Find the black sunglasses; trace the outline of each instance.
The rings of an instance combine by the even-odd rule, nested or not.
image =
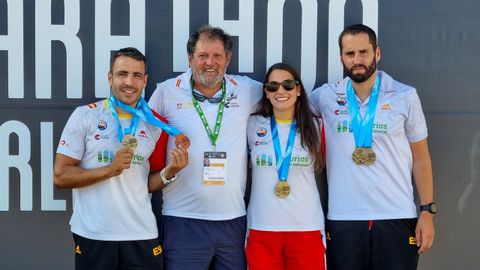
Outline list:
[[[279,88],[281,84],[285,90],[289,91],[294,89],[299,83],[297,80],[285,80],[282,82],[272,81],[264,84],[264,87],[267,91],[272,92],[276,92]]]

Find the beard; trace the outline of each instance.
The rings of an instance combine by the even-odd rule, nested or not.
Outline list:
[[[369,79],[375,72],[377,68],[377,63],[376,58],[375,56],[372,62],[369,66],[367,66],[360,64],[352,66],[352,68],[348,69],[343,63],[344,72],[347,76],[351,78],[351,80],[357,83],[362,83]],[[358,67],[362,67],[366,69],[365,73],[361,74],[353,74],[353,68],[357,68]]]
[[[223,81],[225,72],[225,70],[220,74],[217,76],[213,77],[209,77],[200,71],[192,68],[193,78],[196,84],[197,83],[207,87],[211,87],[215,86],[219,84]]]

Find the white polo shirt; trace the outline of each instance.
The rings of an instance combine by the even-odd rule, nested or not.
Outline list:
[[[271,134],[270,119],[259,115],[250,116],[248,128],[248,143],[251,155],[252,173],[252,188],[247,216],[248,228],[266,231],[313,231],[317,230],[324,231],[324,217],[319,194],[316,183],[313,160],[311,154],[301,146],[300,132],[297,132],[292,153],[288,181],[291,191],[287,198],[279,198],[274,194],[274,189],[279,180],[277,172],[275,153]],[[284,153],[289,134],[291,123],[278,122],[277,127],[282,153]]]
[[[89,239],[111,241],[123,241],[153,239],[158,237],[157,225],[152,209],[148,190],[149,158],[161,133],[161,129],[139,120],[136,136],[138,143],[130,168],[125,170],[119,175],[86,187],[73,189],[73,200],[74,208],[70,223],[72,232]],[[109,165],[114,158],[116,152],[122,147],[118,137],[117,121],[112,115],[105,100],[88,105],[79,107],[73,112],[68,121],[61,136],[57,152],[81,161],[79,166],[86,169],[93,169]],[[123,128],[130,127],[131,118],[124,115],[119,115],[119,119]]]
[[[417,142],[427,137],[427,129],[419,98],[415,89],[394,80],[386,72],[378,71],[377,75],[381,78],[380,92],[374,122],[372,148],[376,154],[376,161],[370,166],[357,165],[353,163],[351,155],[355,148],[355,144],[351,126],[351,121],[346,100],[346,86],[347,78],[336,84],[326,84],[315,90],[309,96],[314,113],[323,117],[325,131],[327,159],[327,173],[329,192],[329,206],[328,219],[335,220],[369,220],[411,218],[416,217],[416,208],[414,203],[412,171],[413,160],[409,143]],[[363,117],[368,105],[369,97],[363,102],[356,98]]]
[[[192,102],[191,75],[191,69],[175,78],[159,84],[148,102],[150,106],[169,121],[169,124],[181,130],[190,140],[191,144],[189,150],[189,165],[180,171],[177,176],[177,180],[163,189],[163,215],[209,220],[227,220],[246,215],[244,199],[247,175],[247,140],[246,136],[247,122],[249,115],[254,112],[262,96],[262,84],[247,77],[231,75],[225,75],[226,89],[226,100],[224,113],[218,138],[216,142],[216,152],[227,152],[227,173],[225,185],[208,185],[203,183],[204,152],[213,150],[212,143]],[[219,103],[213,104],[206,100],[199,103],[211,129],[214,130],[216,118],[218,113]],[[170,137],[168,143],[168,151],[174,147],[174,138]]]

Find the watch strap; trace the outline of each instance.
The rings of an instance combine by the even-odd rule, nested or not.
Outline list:
[[[165,186],[175,181],[176,180],[176,176],[175,174],[172,178],[168,179],[165,176],[165,172],[166,168],[162,169],[160,173],[160,177],[162,181]]]

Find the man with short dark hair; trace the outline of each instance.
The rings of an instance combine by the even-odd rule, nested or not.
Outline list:
[[[149,193],[160,189],[173,179],[176,173],[188,164],[188,155],[186,149],[180,146],[170,150],[170,163],[165,167],[163,158],[155,160],[154,167],[164,170],[150,174],[150,158],[155,147],[159,157],[164,157],[167,135],[160,128],[170,131],[169,126],[159,120],[150,109],[141,96],[147,80],[145,56],[135,48],[123,48],[112,54],[108,80],[111,87],[111,96],[107,99],[76,108],[70,117],[61,136],[56,155],[54,170],[54,182],[58,188],[73,188],[74,209],[70,223],[75,243],[75,269],[160,269],[162,248],[158,240],[158,233],[155,217],[152,211]]]
[[[231,37],[220,28],[205,26],[192,34],[187,44],[187,50],[190,68],[183,74],[159,84],[149,101],[150,106],[166,117],[171,125],[183,131],[192,141],[189,149],[190,163],[178,176],[179,180],[165,188],[163,192],[163,219],[165,266],[167,270],[184,269],[247,269],[244,250],[246,226],[244,197],[247,174],[247,160],[246,129],[249,115],[254,112],[262,94],[262,87],[260,83],[246,77],[225,74],[232,54],[233,43]],[[175,145],[171,139],[168,144],[169,149]]]
[[[329,200],[326,228],[327,234],[327,265],[329,270],[362,270],[417,269],[418,255],[428,250],[432,245],[434,237],[434,229],[433,218],[436,212],[436,206],[433,200],[433,180],[431,164],[427,141],[427,126],[416,89],[396,81],[385,72],[377,70],[380,53],[375,32],[365,25],[353,25],[346,28],[339,37],[340,57],[347,77],[336,84],[327,84],[313,91],[310,96],[311,104],[316,114],[322,117],[325,127]],[[417,222],[417,211],[414,201],[412,181],[414,182],[420,199],[420,215]]]

